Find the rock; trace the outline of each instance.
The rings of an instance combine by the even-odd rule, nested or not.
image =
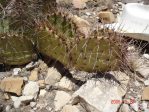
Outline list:
[[[77,90],[73,95],[72,105],[75,101],[76,104],[78,100],[78,98],[83,100],[78,101],[82,103],[86,106],[84,107],[88,107],[88,110],[92,112],[116,112],[122,102],[122,94],[119,94],[118,85],[111,84],[111,82],[107,81],[104,79],[97,80],[93,79],[90,80],[88,80],[85,84],[81,86],[79,90]],[[115,103],[115,101],[118,101],[118,103]]]
[[[37,82],[40,88],[44,88],[45,86],[45,80],[38,80]]]
[[[137,112],[138,112],[139,108],[139,104],[140,103],[136,102],[129,105],[134,109],[132,110],[135,110]]]
[[[48,71],[45,81],[45,84],[53,85],[57,82],[60,81],[61,77],[61,75],[56,69],[52,67],[53,68],[49,68]]]
[[[67,93],[63,91],[57,91],[56,94],[54,101],[55,111],[58,111],[59,110],[69,102],[71,98],[71,96]]]
[[[33,109],[35,107],[37,103],[35,102],[30,102],[30,105]]]
[[[59,4],[65,4],[66,5],[67,4],[68,5],[72,3],[72,0],[57,0],[55,1]]]
[[[75,88],[75,84],[68,79],[67,77],[63,77],[60,81],[61,82],[56,83],[55,86],[57,86],[59,88],[69,90],[74,90]]]
[[[10,96],[6,93],[4,93],[4,96],[6,100],[9,100],[10,98]]]
[[[149,86],[149,79],[147,80],[144,81],[145,86]]]
[[[143,54],[143,58],[144,57],[147,59],[149,59],[149,54]]]
[[[122,104],[120,108],[119,112],[130,112],[130,109],[128,105],[126,104]]]
[[[73,22],[76,24],[78,31],[82,34],[87,38],[90,34],[91,32],[90,33],[91,27],[91,26],[89,22],[88,21],[81,18],[75,15],[72,17]]]
[[[142,100],[149,100],[149,87],[145,87],[143,90],[142,96]]]
[[[135,70],[138,72],[144,77],[145,77],[145,78],[149,76],[149,67],[145,65],[143,65],[139,67]]]
[[[37,68],[33,70],[32,70],[30,75],[29,78],[30,81],[34,81],[38,80],[38,69]]]
[[[15,108],[19,108],[21,104],[22,103],[26,103],[30,102],[33,98],[33,96],[23,96],[19,97],[11,96],[12,101],[14,102],[14,106]]]
[[[7,105],[5,109],[6,112],[10,112],[11,106],[9,105]]]
[[[103,23],[107,24],[114,23],[116,21],[113,13],[109,11],[102,11],[99,13],[99,17],[102,22]]]
[[[22,88],[23,84],[23,78],[19,78],[15,77],[16,78],[10,77],[6,78],[1,81],[0,87],[2,91],[7,92],[16,93],[17,95],[21,95]]]
[[[38,70],[39,68],[40,72],[46,72],[48,68],[47,64],[45,63],[43,62],[45,61],[40,60],[38,61],[39,63]]]
[[[45,89],[41,89],[39,95],[40,97],[44,97],[47,92]]]
[[[71,106],[73,105],[65,105],[62,110],[61,112],[85,112],[87,111],[83,109],[83,107],[76,105]]]
[[[120,92],[121,92],[122,96],[126,94],[128,82],[129,82],[129,76],[125,73],[118,71],[112,71],[108,73],[112,74],[116,79],[116,80],[120,82],[121,84],[122,85],[118,87]]]
[[[21,72],[21,68],[14,68],[13,70],[13,74],[14,76],[19,75],[19,72]]]
[[[87,0],[74,0],[72,1],[74,8],[81,9],[85,8],[86,6],[86,4]]]
[[[23,95],[26,96],[33,96],[36,100],[39,89],[39,86],[37,82],[30,81],[30,82],[26,84],[23,90]]]
[[[139,52],[135,51],[136,52],[128,52],[127,54],[127,58],[129,66],[135,70],[133,71],[137,71],[135,72],[141,73],[139,74],[145,78],[149,76],[149,68],[148,64],[149,66],[149,61],[148,61],[140,56]]]
[[[21,102],[22,101],[18,100],[14,102],[14,108],[19,108],[21,104]]]
[[[143,100],[142,105],[143,110],[146,110],[148,107],[148,102],[144,101]]]

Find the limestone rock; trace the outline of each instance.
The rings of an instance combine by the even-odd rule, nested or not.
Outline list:
[[[26,84],[23,90],[23,95],[26,96],[33,96],[36,100],[39,89],[39,86],[37,82],[30,81],[30,82]]]
[[[71,98],[71,96],[67,93],[63,91],[57,91],[56,94],[54,101],[55,111],[58,111],[59,110],[69,102]]]
[[[128,104],[122,104],[120,108],[120,112],[130,112],[130,108],[129,108]]]
[[[85,8],[86,6],[86,4],[87,0],[74,0],[72,1],[74,8],[81,9]]]
[[[145,87],[143,90],[142,96],[142,100],[149,100],[149,87]]]
[[[99,12],[99,17],[102,22],[103,23],[107,24],[114,23],[116,21],[113,13],[109,11],[103,11]]]
[[[79,105],[65,105],[62,110],[61,112],[86,112],[86,110],[85,110]]]
[[[45,80],[38,80],[37,82],[40,88],[44,88],[45,86]]]
[[[35,70],[32,70],[30,75],[29,78],[30,81],[34,81],[38,80],[38,69],[33,69]]]
[[[40,97],[44,97],[47,92],[45,89],[41,89],[39,95]]]
[[[45,84],[53,85],[57,82],[60,81],[61,77],[61,75],[56,69],[52,67],[53,68],[49,68],[48,71],[45,81]]]
[[[75,84],[68,79],[67,77],[63,77],[60,81],[61,82],[56,83],[55,86],[57,86],[59,88],[69,90],[74,90],[75,88]]]
[[[78,98],[82,99],[82,100],[78,102],[82,102],[87,108],[88,106],[89,111],[94,112],[116,112],[120,105],[122,100],[122,95],[120,94],[119,93],[118,87],[116,85],[112,84],[108,81],[105,81],[105,79],[101,80],[101,81],[93,79],[92,80],[88,80],[85,84],[80,87],[80,89],[73,94],[73,98],[72,103],[76,102]],[[113,104],[111,103],[116,100],[120,101],[119,103]]]
[[[19,108],[22,103],[27,103],[31,101],[32,99],[33,101],[33,96],[21,96],[19,97],[11,96],[12,101],[14,102],[14,106],[15,108]]]
[[[122,94],[122,96],[126,94],[128,82],[129,82],[129,76],[125,73],[118,71],[112,71],[108,73],[112,74],[116,79],[116,80],[120,82],[121,84],[121,86],[117,87],[120,89],[118,89],[120,94]]]
[[[91,27],[90,23],[88,21],[81,18],[75,15],[72,17],[72,19],[76,25],[79,32],[85,36],[87,38],[88,37],[90,33]]]
[[[14,67],[13,72],[14,77],[15,75],[19,75],[19,72],[21,72],[21,68],[15,68]]]
[[[16,93],[17,95],[21,95],[22,88],[23,84],[23,78],[19,78],[15,77],[16,78],[10,77],[3,79],[1,82],[0,86],[1,90],[7,92]]]

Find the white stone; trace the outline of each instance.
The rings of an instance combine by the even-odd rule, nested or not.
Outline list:
[[[69,102],[71,98],[71,96],[67,93],[63,91],[57,91],[56,94],[54,101],[55,111],[58,111],[59,110]]]
[[[68,79],[67,77],[63,77],[60,81],[61,82],[56,83],[55,86],[58,86],[56,87],[64,89],[69,90],[74,90],[75,88],[75,84]]]
[[[81,106],[73,105],[65,105],[62,110],[61,112],[86,112]]]
[[[28,82],[25,86],[23,90],[23,95],[26,96],[32,96],[36,99],[39,89],[39,86],[37,82],[29,81],[31,82]]]
[[[48,72],[45,80],[45,84],[53,85],[57,82],[60,81],[61,77],[61,75],[57,70],[56,68],[52,67],[50,68],[48,68]]]
[[[30,102],[30,105],[33,109],[35,107],[37,103],[35,102]]]
[[[143,58],[144,57],[147,59],[149,59],[149,54],[143,54]]]
[[[148,102],[144,101],[143,100],[142,105],[143,109],[146,110],[148,106]]]
[[[100,81],[96,81],[92,79],[93,80],[88,80],[84,85],[80,87],[80,89],[73,94],[73,101],[71,102],[75,102],[79,96],[82,100],[81,101],[85,100],[84,101],[84,102],[87,107],[88,107],[89,111],[94,112],[116,112],[120,105],[122,101],[122,95],[120,94],[119,93],[118,87],[116,85],[112,84],[108,81],[105,81],[104,79]],[[119,103],[113,104],[113,101],[118,99]]]
[[[13,71],[13,75],[19,75],[19,72],[21,72],[21,68],[14,68]]]
[[[40,97],[44,97],[47,92],[45,89],[41,89],[39,95]]]
[[[130,112],[130,109],[128,105],[126,104],[122,104],[120,108],[120,112]]]
[[[139,108],[139,103],[137,102],[130,104],[131,107],[137,112],[138,112]]]
[[[14,102],[14,108],[19,108],[21,104],[21,102],[22,101],[18,100]]]
[[[10,112],[11,106],[9,105],[7,105],[5,109],[7,111],[5,112]]]
[[[117,80],[121,83],[121,86],[118,87],[119,92],[122,96],[126,94],[128,82],[129,82],[129,77],[126,73],[118,71],[110,71],[109,73],[113,75],[116,79]]]
[[[147,80],[145,80],[144,83],[146,86],[149,86],[149,79]]]

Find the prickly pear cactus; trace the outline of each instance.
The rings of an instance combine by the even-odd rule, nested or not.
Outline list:
[[[97,71],[103,71],[101,72],[118,69],[123,59],[121,51],[122,47],[121,45],[122,43],[116,39],[108,38],[97,39],[98,35],[100,31],[97,31],[97,33],[92,34],[90,38],[80,38],[81,36],[76,34],[76,30],[75,23],[73,23],[69,18],[68,20],[66,16],[61,15],[61,13],[59,13],[53,15],[49,17],[47,25],[44,24],[44,29],[38,33],[38,47],[39,51],[45,54],[54,58],[59,61],[65,65],[70,67],[74,67],[75,69],[82,70],[90,72]]]
[[[113,34],[109,36],[105,35],[105,31],[103,32],[99,30],[93,32],[87,39],[78,33],[77,26],[74,20],[68,14],[60,12],[56,12],[56,8],[51,5],[56,3],[55,1],[51,3],[47,1],[43,3],[45,3],[46,9],[43,8],[41,12],[43,12],[43,17],[40,16],[36,18],[31,18],[26,15],[24,16],[25,20],[21,18],[22,16],[18,16],[17,19],[19,24],[16,25],[15,30],[19,29],[19,33],[14,33],[14,31],[10,32],[11,30],[7,22],[2,22],[0,25],[0,62],[10,65],[18,65],[27,63],[33,59],[34,54],[33,50],[33,46],[41,53],[45,55],[53,58],[57,61],[62,63],[67,67],[76,68],[74,69],[90,72],[96,72],[98,71],[103,72],[107,71],[120,69],[120,66],[124,63],[123,56],[125,47],[123,47],[124,43],[113,33]],[[32,23],[32,20],[35,20],[36,25],[31,25],[31,27],[25,26],[27,19],[31,20],[27,23]],[[22,27],[24,32],[21,35]],[[102,36],[107,38],[98,38]],[[32,9],[27,9],[32,11],[33,13]],[[25,9],[22,10],[25,11]]]
[[[9,28],[9,24],[8,20],[4,20],[0,22],[0,63],[4,63],[10,65],[19,65],[24,64],[30,62],[33,58],[34,54],[33,56],[33,46],[31,42],[32,41],[30,41],[24,36],[20,34],[16,33],[12,31],[11,32]]]

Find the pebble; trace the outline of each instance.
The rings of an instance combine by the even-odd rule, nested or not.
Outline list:
[[[137,112],[138,112],[139,108],[139,104],[140,103],[136,102],[129,105],[134,109],[132,110],[135,110]]]
[[[21,72],[21,68],[14,68],[13,71],[13,75],[15,76],[19,75],[19,72]]]
[[[30,102],[30,105],[33,109],[35,107],[37,103],[35,102]]]
[[[149,86],[149,79],[147,80],[144,81],[145,86]]]

